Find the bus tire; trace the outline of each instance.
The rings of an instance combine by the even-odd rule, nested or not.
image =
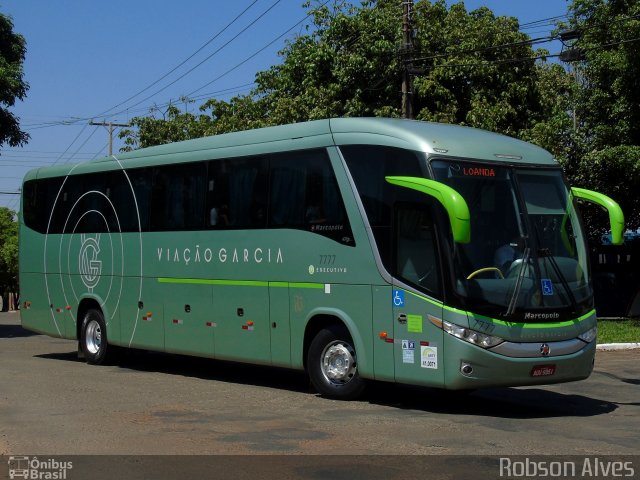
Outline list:
[[[108,347],[106,326],[102,312],[96,309],[89,309],[86,313],[82,321],[80,344],[80,348],[87,363],[93,365],[100,365],[107,363],[109,346]]]
[[[348,400],[357,398],[363,391],[365,387],[365,380],[360,377],[358,372],[356,352],[349,331],[343,326],[331,326],[319,331],[310,344],[307,357],[307,369],[312,384],[321,395],[335,399]]]

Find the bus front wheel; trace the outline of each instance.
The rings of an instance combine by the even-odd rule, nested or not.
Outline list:
[[[90,309],[85,313],[81,330],[80,346],[83,354],[88,364],[97,365],[104,364],[107,359],[108,344],[107,341],[106,326],[102,312],[96,309]]]
[[[351,338],[347,329],[342,326],[331,326],[320,331],[314,338],[309,347],[307,359],[308,374],[313,385],[321,395],[337,399],[347,400],[356,398],[364,391],[365,381],[359,376],[356,352]]]

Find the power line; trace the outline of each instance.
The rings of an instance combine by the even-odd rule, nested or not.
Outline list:
[[[265,50],[290,32],[304,22],[307,18],[311,16],[315,10],[308,13],[291,27],[245,59],[236,65],[199,88],[187,94],[186,97],[191,98],[193,94],[203,89],[232,72]],[[250,27],[266,14],[275,4],[268,9],[238,34],[208,57],[176,80],[162,89],[140,101],[132,105],[128,108],[112,114],[109,116],[115,116],[127,112],[130,108],[138,105],[151,98],[192,71],[227,45]],[[77,118],[67,122],[51,122],[38,126],[34,125],[31,130],[39,128],[45,128],[53,126],[74,124],[83,120],[90,120],[90,118]],[[316,8],[321,8],[332,0],[325,0]],[[282,0],[278,0],[274,3],[278,3]],[[170,104],[170,101],[164,105]]]
[[[282,0],[276,0],[272,5],[243,29],[220,47],[197,64],[174,80],[152,94],[128,107],[131,108],[141,104],[170,87],[188,75],[206,62],[226,47],[261,19]],[[127,111],[129,109],[125,109],[111,115],[118,115]],[[101,116],[100,114],[95,116]]]
[[[189,99],[194,100],[198,100],[204,98],[210,98],[219,95],[230,93],[236,93],[245,90],[249,87],[255,85],[255,82],[249,82],[247,83],[212,92],[202,94]],[[31,128],[25,128],[25,130],[33,130],[61,126],[76,126],[75,122],[83,120],[77,117],[70,117],[74,120],[64,121],[50,122],[30,125]],[[149,106],[136,109],[127,109],[127,112],[131,114],[138,112],[148,112]],[[161,108],[169,105],[174,102],[170,101],[155,106]],[[58,154],[63,153],[58,151],[50,152],[45,152],[35,151],[35,153],[45,153]],[[17,149],[13,150],[7,149],[6,151],[28,151],[26,150]],[[92,152],[84,152],[88,154]],[[4,155],[0,155],[1,159]]]
[[[38,164],[32,163],[34,164],[25,165],[24,163],[4,164],[1,166],[3,167],[22,168],[29,169],[52,165],[51,164],[50,162],[42,162]]]
[[[80,117],[72,116],[62,117],[62,120],[54,120],[46,122],[35,123],[31,124],[24,124],[23,127],[30,128],[37,128],[42,126],[61,125],[74,125],[81,121],[86,119]]]
[[[107,110],[95,116],[96,117],[102,117],[107,113],[125,104],[129,101],[138,96],[163,80],[178,69],[184,65],[195,56],[216,39],[245,14],[252,7],[260,0],[255,0],[249,4],[245,9],[228,23],[218,32],[193,53],[180,63],[158,79],[128,98]],[[202,62],[193,68],[197,68]],[[280,1],[278,0],[276,4]]]
[[[85,140],[78,148],[75,153],[70,156],[70,157],[66,159],[65,163],[69,163],[75,156],[84,146],[92,137],[95,134],[96,130],[94,129]],[[90,125],[95,125],[95,123],[91,122]]]
[[[24,125],[32,130],[53,126],[77,124],[82,121],[87,121],[96,117],[100,117],[133,99],[160,82],[185,64],[228,29],[232,25],[244,15],[252,6],[256,4],[259,0],[255,0],[217,33],[192,54],[175,67],[155,81],[125,100],[103,112],[89,117],[74,118],[55,122],[43,122],[39,124]],[[160,90],[144,100],[133,105],[134,106],[138,105],[159,93],[187,75],[197,68],[225,47],[252,26],[278,4],[282,0],[276,0],[267,10],[247,26],[238,34],[194,67]],[[109,116],[111,117],[126,112],[126,109]]]
[[[454,68],[479,67],[495,65],[514,63],[526,62],[526,61],[542,59],[559,57],[561,55],[559,54],[551,54],[517,58],[503,59],[496,60],[483,62],[464,64],[441,64],[425,67],[429,69],[446,68]]]
[[[490,50],[518,46],[532,45],[540,43],[546,43],[559,37],[539,37],[532,39],[491,46],[475,49],[455,51],[427,56],[414,58],[413,60],[425,60],[448,57],[452,56],[469,54],[472,53],[478,53]]]
[[[536,28],[545,24],[552,25],[556,20],[564,18],[568,18],[568,14],[560,15],[532,21],[520,24],[520,29]]]
[[[220,90],[213,92],[205,93],[194,97],[190,97],[184,96],[190,100],[197,101],[206,98],[210,98],[214,97],[218,95],[229,93],[236,93],[245,90],[249,87],[255,85],[255,82],[250,82],[245,84],[234,87],[230,87],[226,89]],[[152,108],[161,109],[167,107],[175,103],[171,100],[160,104],[155,104]],[[150,107],[146,107],[130,110],[129,113],[142,112],[148,112]]]
[[[504,59],[475,63],[463,64],[442,64],[430,66],[425,68],[437,69],[435,68],[454,68],[459,67],[463,68],[468,67],[478,67],[502,64],[525,62],[526,61],[560,57],[560,52],[555,54],[547,54],[527,57]],[[605,47],[613,46],[640,41],[640,37],[635,37],[637,38],[608,43],[585,49],[582,51],[588,51],[599,50]]]
[[[55,155],[63,152],[57,151],[30,150],[18,148],[9,148],[5,150],[0,154],[0,162],[3,157],[8,156],[16,156],[12,154],[21,154],[30,155],[34,154],[43,155]],[[90,154],[94,152],[81,152],[84,154]],[[8,153],[3,152],[8,152]]]
[[[186,95],[188,97],[201,90],[227,75],[247,62],[256,56],[286,35],[291,31],[304,22],[308,17],[312,15],[313,11],[311,11],[288,29],[270,42],[236,65],[215,78],[204,85]],[[325,0],[318,8],[325,6],[330,0]]]
[[[62,158],[69,150],[71,147],[78,139],[89,125],[88,123],[83,126],[83,127],[76,137],[75,137],[69,145],[65,150],[52,164],[53,165],[57,164]]]

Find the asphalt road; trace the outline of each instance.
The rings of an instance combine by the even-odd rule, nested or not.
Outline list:
[[[435,390],[386,384],[374,384],[360,401],[342,402],[325,399],[310,391],[306,377],[301,372],[170,355],[135,351],[116,366],[90,366],[77,359],[75,342],[30,333],[20,328],[18,313],[0,314],[0,455],[134,454],[345,454],[532,455],[537,454],[578,455],[637,454],[640,443],[640,350],[617,352],[598,352],[595,371],[587,381],[546,387],[489,389],[460,397]]]

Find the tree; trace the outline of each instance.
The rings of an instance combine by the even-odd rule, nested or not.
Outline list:
[[[626,227],[634,230],[640,226],[640,198],[638,194],[640,190],[640,146],[619,145],[597,150],[592,150],[583,157],[579,168],[571,172],[572,183],[577,186],[586,186],[593,190],[605,193],[617,201],[623,209]],[[590,234],[592,238],[599,239],[600,235],[609,231],[608,215],[596,208],[589,208],[585,210]]]
[[[0,207],[0,294],[4,299],[4,305],[9,305],[8,298],[10,294],[16,294],[18,290],[18,226],[14,212],[5,207]]]
[[[211,119],[204,115],[196,116],[190,113],[183,113],[174,105],[170,104],[164,112],[157,108],[152,109],[149,116],[134,117],[130,122],[134,129],[123,129],[118,136],[125,139],[123,151],[129,151],[140,148],[205,136],[209,134],[207,129],[211,123]],[[158,113],[161,117],[157,118]]]
[[[8,109],[15,104],[16,99],[23,100],[29,87],[23,77],[23,64],[26,52],[26,43],[23,36],[13,32],[13,24],[10,17],[0,13],[0,146],[7,144],[13,147],[23,145],[29,140],[29,135],[20,129],[19,120]]]
[[[423,65],[427,72],[415,80],[418,108],[417,118],[477,127],[518,137],[522,131],[531,129],[537,123],[545,119],[548,113],[543,107],[540,81],[544,68],[535,58],[547,52],[534,52],[529,42],[530,38],[519,30],[517,19],[510,17],[496,17],[486,6],[468,13],[462,3],[455,4],[447,11],[444,2],[420,2],[416,7],[418,18],[418,46],[426,55]]]
[[[570,26],[578,31],[580,35],[574,46],[584,54],[584,60],[575,65],[578,77],[582,85],[580,92],[577,113],[584,135],[588,138],[591,149],[595,150],[618,145],[640,145],[640,36],[640,2],[625,0],[574,0],[570,8],[571,17]]]
[[[347,116],[400,116],[400,87],[404,64],[400,50],[402,39],[402,4],[395,0],[369,0],[358,8],[343,0],[315,8],[309,4],[314,24],[308,32],[291,40],[280,53],[284,61],[256,75],[256,87],[250,96],[235,97],[229,101],[210,100],[201,107],[202,115],[181,114],[176,108],[165,118],[143,117],[132,120],[139,130],[122,132],[129,149],[201,135],[323,118]],[[545,54],[533,51],[527,35],[519,32],[516,18],[496,17],[485,7],[469,13],[461,3],[448,8],[444,0],[435,1],[422,0],[415,3],[414,20],[417,31],[415,57],[415,65],[425,71],[415,78],[415,110],[417,118],[472,126],[535,140],[551,145],[556,137],[555,126],[570,121],[567,111],[560,108],[566,101],[557,97],[566,93],[547,86],[570,84],[568,74],[559,67],[549,67],[534,58]]]
[[[249,96],[233,97],[229,102],[211,99],[204,103],[199,109],[201,114],[197,115],[187,112],[182,112],[174,105],[169,105],[164,112],[157,108],[152,109],[149,116],[133,117],[130,122],[133,128],[121,130],[119,137],[124,139],[123,152],[156,145],[223,133],[265,126],[270,124],[262,120],[263,116],[259,112],[261,103],[255,101]]]
[[[627,227],[634,230],[640,228],[640,201],[637,193],[640,189],[640,2],[625,0],[574,0],[569,8],[570,22],[564,28],[577,30],[579,37],[572,46],[583,54],[583,59],[574,64],[578,82],[575,109],[577,118],[576,149],[564,168],[572,184],[600,191],[610,196],[619,202],[625,214]],[[606,215],[596,215],[591,211],[585,220],[593,238],[608,230]]]

